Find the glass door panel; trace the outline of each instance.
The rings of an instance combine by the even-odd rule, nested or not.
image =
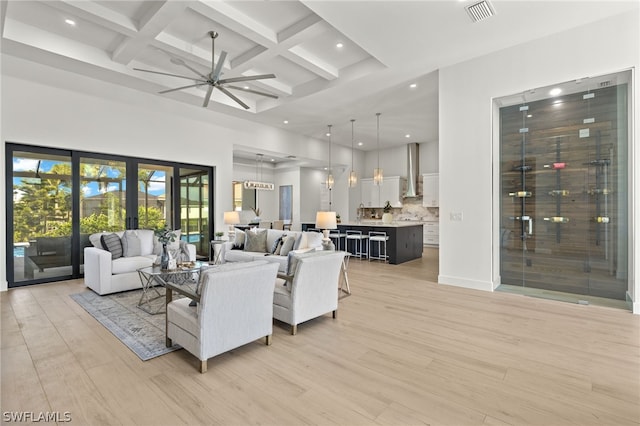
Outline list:
[[[171,187],[173,180],[173,167],[168,166],[145,164],[138,164],[138,192],[135,198],[137,202],[137,216],[133,218],[134,222],[131,227],[134,229],[155,229],[167,226],[174,230],[173,222],[172,193]]]
[[[539,89],[497,101],[507,104],[500,108],[501,226],[501,284],[525,288],[525,293],[583,303],[598,298],[625,300],[628,283],[627,258],[628,248],[627,180],[628,114],[628,73],[600,77],[591,82],[583,81],[566,83],[555,89],[566,92],[561,95],[549,95],[551,87]]]
[[[113,160],[87,157],[80,157],[80,164],[80,254],[80,269],[83,273],[84,259],[84,248],[91,245],[88,238],[92,233],[107,232],[114,232],[123,230],[127,228],[126,191],[126,162]]]
[[[180,217],[181,239],[193,244],[196,246],[196,255],[204,257],[208,257],[210,235],[209,224],[209,176],[207,171],[194,169],[180,168]]]
[[[17,282],[71,276],[72,272],[71,264],[72,204],[71,156],[57,155],[35,152],[14,151],[12,161],[13,207],[12,221],[13,235],[13,282]]]

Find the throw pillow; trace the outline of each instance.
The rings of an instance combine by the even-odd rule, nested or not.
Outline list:
[[[292,249],[296,240],[296,236],[290,235],[283,238],[282,245],[280,249],[280,253],[278,253],[282,256],[287,256]]]
[[[307,235],[307,241],[306,248],[317,248],[322,247],[323,234],[322,234],[318,232],[305,232]],[[300,248],[304,248],[304,247],[300,247]]]
[[[279,250],[277,249],[281,246],[284,235],[275,240],[271,248],[270,253],[273,254],[280,254],[275,252]]]
[[[267,230],[263,229],[255,232],[249,232],[245,233],[245,242],[244,251],[267,253],[266,238],[267,240]]]
[[[110,252],[112,256],[112,259],[116,259],[122,257],[122,246],[120,238],[117,234],[113,233],[108,234],[101,235],[101,241],[104,249]]]
[[[296,250],[307,247],[307,237],[306,232],[301,232],[296,239],[294,244],[293,249]]]
[[[280,239],[273,254],[276,255],[281,255],[281,250],[283,242],[283,241],[284,240]]]
[[[138,236],[136,231],[130,230],[126,230],[121,239],[123,255],[123,257],[141,256],[141,242]]]
[[[240,229],[236,229],[235,231],[234,248],[244,247],[246,233]]]
[[[176,235],[175,241],[171,242],[170,241],[167,245],[168,250],[177,251],[180,249],[181,233],[181,229],[177,229],[179,230],[175,230],[172,232]]]
[[[102,249],[104,248],[101,241],[101,236],[104,234],[102,233],[97,233],[89,235],[89,239],[90,241],[94,247]]]

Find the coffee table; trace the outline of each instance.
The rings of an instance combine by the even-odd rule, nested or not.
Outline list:
[[[196,261],[181,265],[177,269],[171,270],[162,269],[157,265],[141,268],[137,270],[142,284],[142,293],[139,301],[137,307],[148,313],[153,315],[166,312],[166,307],[165,303],[158,303],[154,304],[153,302],[164,298],[166,295],[160,292],[159,287],[165,288],[170,284],[188,289],[190,293],[197,294],[200,274],[202,267],[209,265],[204,262],[200,262]]]

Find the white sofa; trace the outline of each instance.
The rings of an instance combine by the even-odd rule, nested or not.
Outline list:
[[[222,244],[220,255],[221,263],[234,262],[245,262],[257,260],[265,260],[279,264],[279,272],[287,273],[288,253],[283,255],[273,254],[270,252],[278,238],[285,236],[295,236],[297,245],[296,243],[291,251],[296,252],[322,249],[322,234],[315,232],[287,231],[282,230],[255,228],[251,230],[243,231],[236,230],[236,238],[240,232],[249,232],[267,231],[266,244],[265,251],[249,251],[242,249],[234,249],[235,242],[229,241]]]
[[[140,255],[124,256],[113,259],[112,253],[101,247],[100,236],[109,233],[91,234],[90,239],[93,246],[84,248],[84,277],[85,285],[101,295],[141,288],[142,286],[137,270],[143,267],[152,266],[159,253],[153,230],[131,230],[125,232],[134,232],[140,241]],[[195,261],[196,256],[196,250],[194,245],[181,242],[179,243],[188,253],[189,260]],[[115,232],[121,239],[125,231]]]
[[[266,336],[266,343],[270,346],[273,323],[273,297],[277,271],[277,266],[273,263],[261,261],[247,263],[222,265],[211,269],[203,274],[200,292],[200,300],[197,306],[190,306],[190,299],[184,298],[171,302],[167,307],[167,336],[172,342],[181,346],[200,360],[200,373],[206,372],[208,359]]]

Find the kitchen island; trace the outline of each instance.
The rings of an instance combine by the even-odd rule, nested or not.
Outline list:
[[[367,235],[371,231],[380,231],[385,232],[389,238],[387,242],[387,252],[390,264],[399,264],[422,257],[423,243],[423,224],[412,222],[408,223],[400,221],[386,224],[381,221],[368,220],[364,220],[359,222],[338,223],[338,230],[342,235],[348,230],[362,231],[363,235]],[[309,228],[315,228],[315,223],[302,223],[302,230],[306,230]],[[346,250],[354,254],[354,248],[350,245]]]

